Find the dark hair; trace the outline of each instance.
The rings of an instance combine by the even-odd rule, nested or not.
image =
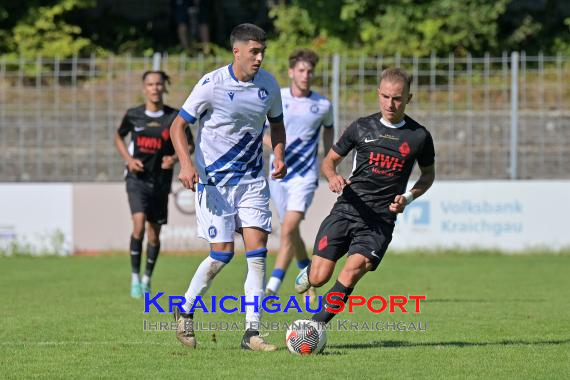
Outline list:
[[[142,81],[144,82],[147,76],[152,74],[156,74],[160,75],[162,81],[166,84],[170,85],[170,78],[168,74],[161,70],[147,70],[149,71],[145,71],[142,76]]]
[[[263,43],[265,43],[266,39],[266,35],[265,31],[261,28],[253,24],[248,23],[244,23],[234,27],[230,35],[230,43],[232,47],[236,41],[246,42],[251,40]]]
[[[398,68],[389,68],[384,70],[383,70],[380,76],[380,84],[384,80],[392,81],[396,81],[402,82],[405,86],[409,94],[412,78],[404,69]]]
[[[297,63],[303,61],[308,63],[315,67],[319,61],[319,56],[312,50],[304,48],[300,48],[302,49],[297,49],[293,51],[289,57],[289,68],[294,68]]]

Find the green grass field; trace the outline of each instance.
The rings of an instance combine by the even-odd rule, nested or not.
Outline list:
[[[143,321],[173,321],[170,314],[143,313],[143,301],[129,298],[129,264],[127,256],[48,258],[14,257],[0,259],[0,317],[0,372],[2,378],[54,377],[81,378],[89,377],[152,378],[283,378],[319,379],[326,378],[570,378],[570,256],[436,255],[432,256],[388,254],[377,272],[368,274],[358,286],[354,294],[371,295],[427,294],[427,300],[422,302],[421,314],[373,314],[360,307],[354,314],[342,313],[336,319],[358,322],[421,322],[427,325],[427,331],[329,331],[326,354],[307,357],[294,356],[285,349],[284,332],[271,332],[267,339],[280,345],[281,349],[273,353],[248,352],[239,349],[242,331],[214,332],[197,332],[198,349],[190,352],[180,345],[173,332],[143,331]],[[153,290],[173,295],[182,295],[201,256],[164,256],[160,258],[153,281]],[[216,279],[208,295],[242,295],[246,264],[243,255],[238,255]],[[242,322],[244,314],[196,314],[197,321]],[[289,322],[309,316],[309,314],[264,314],[265,321]],[[295,268],[287,274],[282,295],[291,294]],[[270,269],[274,258],[269,258]]]

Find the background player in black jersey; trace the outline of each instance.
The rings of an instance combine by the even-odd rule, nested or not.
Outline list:
[[[412,97],[410,90],[411,78],[402,69],[392,68],[382,72],[378,92],[380,112],[357,120],[348,127],[339,140],[331,149],[322,163],[322,171],[328,180],[330,190],[340,194],[328,217],[322,222],[315,241],[312,263],[297,276],[295,286],[298,293],[304,292],[310,286],[320,287],[329,281],[333,273],[337,260],[348,253],[347,260],[336,282],[329,291],[344,294],[342,301],[346,302],[358,281],[369,271],[374,271],[380,263],[391,240],[397,214],[403,212],[405,207],[428,190],[435,180],[433,141],[429,131],[405,114],[405,109]],[[348,180],[337,173],[337,166],[351,150],[355,151],[353,171]],[[316,321],[328,323],[336,314],[328,311],[327,307],[334,310],[340,306],[328,304],[323,300],[323,308],[311,318]],[[415,162],[419,164],[421,175],[411,190],[406,192],[406,186]],[[330,297],[337,300],[341,297]]]
[[[125,177],[127,193],[132,216],[133,229],[130,241],[130,252],[132,273],[131,288],[131,297],[140,298],[144,292],[150,292],[150,279],[159,254],[160,246],[159,236],[162,225],[167,223],[168,207],[168,198],[171,188],[173,169],[177,159],[170,137],[170,126],[179,111],[163,104],[163,94],[167,92],[166,84],[170,83],[168,75],[162,71],[147,71],[142,75],[144,104],[128,110],[115,134],[114,142],[119,153],[125,162],[127,169]],[[145,221],[148,225],[147,236],[147,259],[145,273],[141,281],[139,274],[142,248],[145,231]],[[190,150],[193,151],[192,137],[189,128],[186,128]],[[128,149],[123,138],[130,133],[131,140]]]

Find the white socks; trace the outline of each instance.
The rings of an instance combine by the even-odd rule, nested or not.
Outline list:
[[[202,262],[197,269],[185,294],[186,302],[183,307],[185,312],[188,313],[198,295],[203,296],[210,285],[212,280],[231,259],[233,256],[233,252],[221,252],[211,251],[209,256],[205,259]]]
[[[246,305],[246,324],[248,329],[259,330],[259,324],[261,317],[261,304],[264,295],[265,279],[265,274],[267,249],[264,248],[246,252],[248,271],[244,285],[244,289],[247,303],[254,303],[255,297],[256,295],[258,297],[257,301],[258,311],[255,311],[255,306]]]
[[[278,292],[284,278],[285,274],[285,270],[281,269],[275,268],[272,273],[267,285],[266,289],[275,294]]]
[[[263,248],[257,250],[246,252],[248,271],[244,286],[246,302],[250,303],[253,305],[246,305],[246,321],[247,327],[258,331],[261,314],[261,304],[264,294],[267,249]],[[211,251],[210,256],[203,260],[197,269],[193,277],[185,296],[186,302],[183,307],[185,312],[189,313],[197,297],[205,294],[213,279],[230,260],[233,256],[233,253]],[[257,295],[257,310],[256,312],[254,304]]]

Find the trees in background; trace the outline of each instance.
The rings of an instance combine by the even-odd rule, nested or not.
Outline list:
[[[488,52],[496,54],[504,50],[524,50],[531,55],[541,51],[547,54],[570,54],[570,2],[562,0],[533,1],[529,0],[393,0],[389,1],[371,0],[292,0],[277,2],[268,15],[273,23],[272,42],[269,46],[272,55],[280,56],[299,46],[314,47],[324,54],[338,52],[349,54],[388,55],[396,54],[426,56],[433,52],[440,56],[450,54],[463,55],[469,52],[478,55]],[[81,16],[82,12],[96,6],[98,0],[28,0],[24,2],[0,2],[0,54],[35,56],[56,56],[87,55],[93,53],[119,53],[127,51],[138,54],[164,48],[165,43],[153,47],[147,30],[136,30],[123,19],[108,22]],[[131,34],[122,33],[127,28]]]
[[[450,54],[463,55],[468,52],[481,55],[486,52],[497,54],[504,50],[525,50],[532,55],[541,51],[547,54],[570,53],[570,17],[570,3],[563,0],[530,1],[524,0],[466,0],[462,1],[448,0],[393,0],[389,1],[367,0],[293,0],[273,8],[271,13],[277,33],[276,42],[286,48],[301,45],[311,46],[328,50],[369,54],[393,55],[397,53],[408,55],[429,56],[432,52],[440,56]]]
[[[11,2],[5,5],[0,5],[0,24],[2,32],[0,32],[0,53],[18,55],[28,57],[43,56],[52,57],[58,55],[63,57],[96,51],[98,47],[88,38],[82,35],[82,30],[80,25],[70,23],[66,21],[65,16],[77,9],[89,7],[95,5],[95,0],[77,0],[37,1],[32,0],[24,3]]]

